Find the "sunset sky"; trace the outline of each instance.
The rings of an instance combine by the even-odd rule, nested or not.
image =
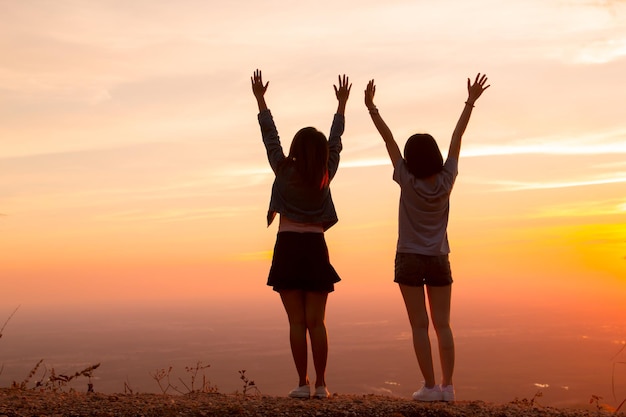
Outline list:
[[[559,303],[570,308],[605,308],[622,315],[626,281],[626,1],[579,0],[375,1],[258,2],[246,1],[18,1],[0,0],[0,269],[0,314],[8,315],[16,305],[35,306],[249,298],[277,300],[265,283],[277,227],[264,224],[272,178],[261,140],[249,77],[258,67],[270,83],[266,97],[285,147],[299,128],[312,125],[327,133],[336,107],[333,85],[339,74],[348,74],[353,85],[347,110],[342,159],[332,190],[340,221],[326,234],[332,261],[344,280],[336,288],[338,302],[353,303],[350,294],[398,294],[392,283],[399,193],[384,146],[363,105],[363,91],[369,78],[377,81],[376,103],[401,145],[415,132],[431,132],[444,153],[466,97],[466,78],[486,72],[491,86],[479,99],[464,137],[459,174],[453,194],[449,231],[453,272],[460,299],[465,303],[488,301],[526,305]]]

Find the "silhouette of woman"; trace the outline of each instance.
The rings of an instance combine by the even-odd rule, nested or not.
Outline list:
[[[292,141],[288,156],[284,154],[272,116],[265,101],[265,94],[269,83],[263,83],[261,71],[256,70],[251,78],[252,90],[257,102],[259,111],[258,118],[270,165],[275,174],[268,214],[268,227],[272,222],[276,213],[280,213],[277,237],[267,284],[279,293],[288,317],[290,345],[299,380],[298,386],[289,393],[289,397],[310,398],[311,392],[307,370],[307,332],[311,342],[311,348],[316,375],[314,397],[325,398],[329,396],[325,378],[328,350],[327,334],[324,320],[328,294],[334,290],[334,284],[341,280],[330,262],[324,232],[338,221],[329,186],[338,168],[340,153],[342,149],[341,136],[344,130],[344,114],[351,87],[347,76],[339,77],[339,86],[334,87],[339,106],[333,120],[328,140],[323,133],[312,127],[306,127],[297,132]]]
[[[450,325],[450,310],[452,277],[448,255],[450,251],[447,234],[449,210],[449,197],[457,175],[462,136],[466,128],[475,102],[490,85],[485,86],[487,77],[478,73],[473,83],[467,80],[468,98],[452,135],[448,156],[445,162],[433,137],[427,134],[415,134],[407,140],[403,157],[390,129],[384,121],[374,103],[375,88],[374,79],[369,82],[365,91],[365,103],[373,122],[383,139],[394,168],[393,179],[400,185],[399,222],[394,281],[398,283],[404,300],[412,330],[414,349],[425,384],[413,394],[413,399],[421,401],[455,401],[455,393],[452,380],[455,358],[454,338]],[[430,318],[436,332],[443,376],[440,385],[435,384],[431,345],[428,332],[429,317],[426,305],[426,295],[430,309]]]

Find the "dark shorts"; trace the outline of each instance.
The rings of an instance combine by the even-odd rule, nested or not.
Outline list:
[[[394,282],[410,286],[447,286],[453,283],[448,255],[432,256],[409,253],[396,253],[395,264],[395,277]]]
[[[327,292],[334,292],[334,283],[339,282],[340,278],[329,261],[329,254],[323,233],[278,232],[271,267],[268,278],[267,285],[272,286],[275,291],[294,289],[306,291]]]

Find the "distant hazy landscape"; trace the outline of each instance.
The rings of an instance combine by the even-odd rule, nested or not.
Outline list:
[[[184,388],[177,379],[189,380],[184,367],[195,366],[198,361],[211,365],[204,374],[223,394],[243,390],[238,371],[243,369],[264,394],[284,396],[296,381],[288,345],[286,320],[278,302],[263,306],[245,305],[239,308],[213,305],[155,306],[148,308],[72,309],[44,314],[21,307],[8,325],[0,342],[0,363],[5,366],[0,378],[0,387],[9,387],[12,381],[23,381],[39,359],[58,373],[71,373],[96,363],[102,364],[94,373],[94,390],[104,393],[123,393],[125,382],[137,393],[161,392],[150,373],[172,366],[172,384]],[[592,395],[603,396],[603,402],[616,405],[612,395],[612,377],[620,402],[626,395],[626,366],[617,366],[613,376],[613,362],[624,361],[624,352],[617,356],[626,330],[624,323],[607,321],[601,325],[583,321],[580,317],[566,317],[535,310],[523,314],[513,311],[489,316],[479,307],[472,310],[455,310],[454,323],[458,355],[455,381],[458,399],[506,403],[517,398],[531,398],[539,391],[543,395],[537,400],[543,405],[566,406],[588,403]],[[401,305],[367,304],[369,308],[356,311],[331,301],[327,319],[331,347],[327,378],[331,392],[346,394],[378,394],[407,397],[420,385],[420,379],[410,340],[410,330]],[[86,390],[86,380],[79,380],[73,386],[80,391]]]

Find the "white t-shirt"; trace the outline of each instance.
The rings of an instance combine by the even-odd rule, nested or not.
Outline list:
[[[437,174],[433,180],[417,179],[409,172],[404,158],[397,164],[392,177],[401,186],[401,192],[399,208],[399,228],[397,248],[397,252],[406,253],[414,253],[433,256],[449,254],[450,250],[447,235],[447,229],[449,213],[449,197],[458,173],[458,163],[456,159],[448,158],[445,163],[442,171]]]

